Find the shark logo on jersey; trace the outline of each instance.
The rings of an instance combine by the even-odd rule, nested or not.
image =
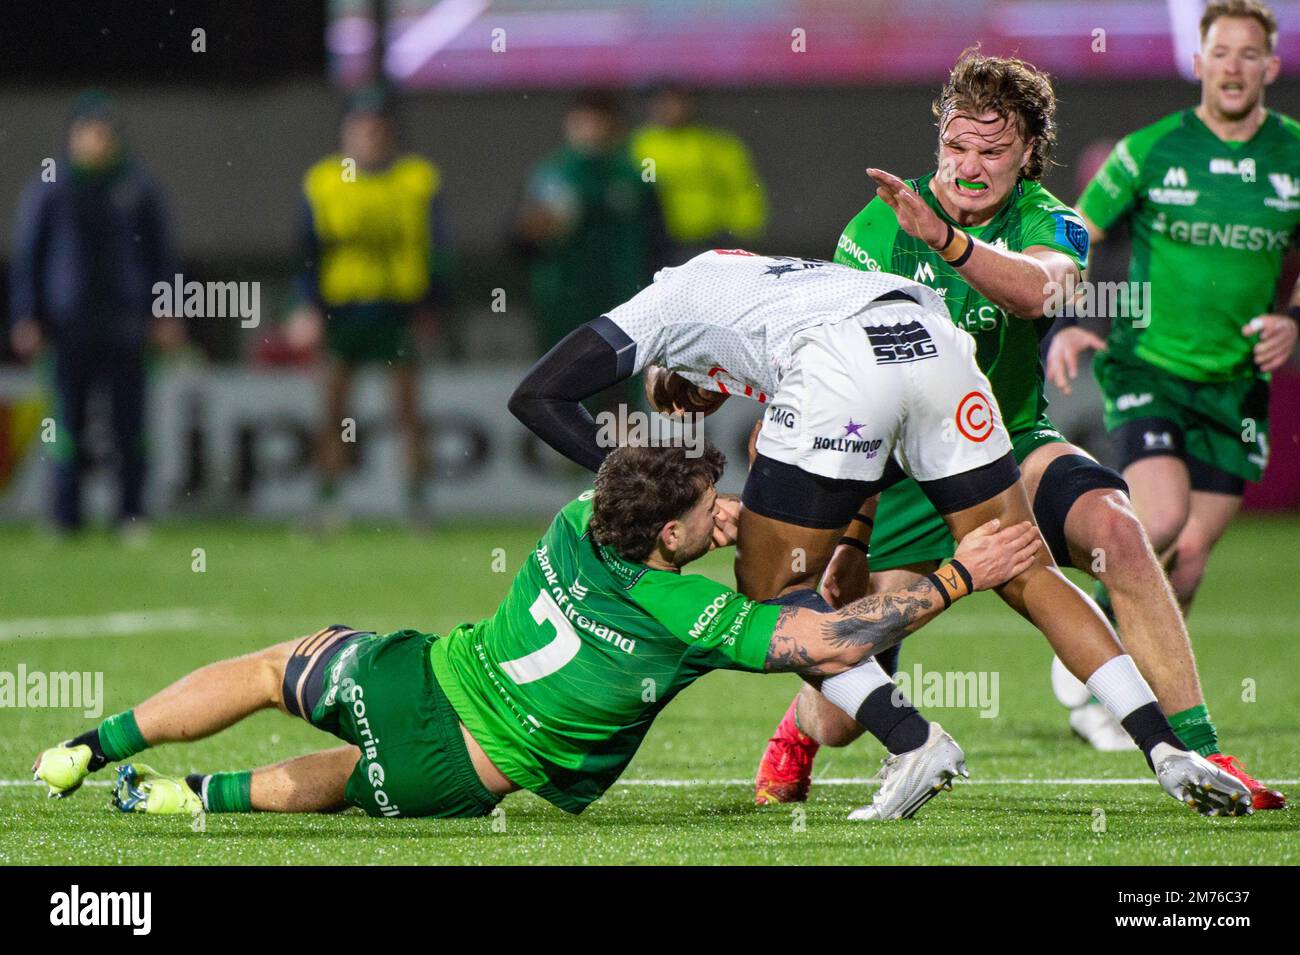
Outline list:
[[[827,264],[825,261],[782,256],[771,256],[770,258],[780,261],[780,265],[766,267],[764,274],[779,277],[789,273],[819,268]]]
[[[1263,201],[1266,206],[1283,211],[1289,211],[1300,208],[1300,201],[1296,201],[1300,194],[1300,180],[1288,174],[1280,173],[1271,173],[1268,178],[1276,193],[1277,197],[1268,197]]]
[[[917,320],[903,324],[877,327],[868,327],[864,329],[872,348],[877,364],[908,363],[935,357],[937,353],[937,346],[923,324]]]

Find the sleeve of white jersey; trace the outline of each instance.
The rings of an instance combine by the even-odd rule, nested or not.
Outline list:
[[[646,366],[654,364],[665,365],[669,363],[668,344],[668,331],[662,316],[661,306],[662,288],[658,281],[641,291],[631,299],[606,313],[607,317],[635,342],[636,348],[633,374],[640,374]]]

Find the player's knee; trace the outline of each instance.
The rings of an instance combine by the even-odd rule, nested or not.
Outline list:
[[[1159,567],[1146,535],[1125,494],[1115,489],[1102,498],[1103,505],[1089,516],[1090,571],[1107,582],[1110,589],[1122,589],[1130,584],[1136,585],[1148,576],[1145,571],[1159,572]]]
[[[1128,485],[1119,474],[1083,454],[1064,454],[1051,461],[1042,474],[1033,503],[1033,514],[1053,558],[1059,564],[1068,566],[1074,563],[1074,554],[1067,533],[1067,521],[1071,512],[1089,492],[1101,490],[1109,492],[1106,499],[1108,503],[1127,500]]]
[[[283,708],[283,682],[288,661],[302,638],[298,638],[268,647],[252,655],[255,663],[253,679],[265,695],[268,704]]]

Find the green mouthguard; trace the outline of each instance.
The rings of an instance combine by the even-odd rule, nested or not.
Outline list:
[[[959,178],[955,180],[959,185],[965,188],[978,190],[987,189],[987,184],[971,182]]]

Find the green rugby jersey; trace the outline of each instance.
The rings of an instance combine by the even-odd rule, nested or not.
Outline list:
[[[721,668],[762,672],[780,607],[759,604],[706,577],[657,570],[621,559],[611,548],[596,545],[589,533],[593,493],[589,490],[562,509],[521,569],[495,615],[474,625],[462,625],[432,644],[431,659],[434,674],[460,718],[496,766],[511,779],[567,811],[579,813],[615,782],[632,758],[657,714],[675,695],[705,673]]]
[[[876,197],[848,223],[839,239],[834,260],[838,263],[905,276],[935,289],[944,298],[953,321],[976,338],[978,364],[991,383],[1007,429],[1013,435],[1036,427],[1048,405],[1043,393],[1044,374],[1038,347],[1053,322],[1049,317],[1032,320],[1011,316],[967,284],[959,273],[926,244],[901,230],[893,209]],[[1068,256],[1082,268],[1086,265],[1088,242],[1086,230],[1075,212],[1036,182],[1020,181],[1011,197],[986,225],[962,228],[947,214],[928,186],[934,173],[907,182],[941,218],[986,243],[1016,252],[1035,246],[1045,246]]]
[[[1150,282],[1151,295],[1146,312],[1138,321],[1114,320],[1109,336],[1109,351],[1139,358],[1186,379],[1205,382],[1246,378],[1257,374],[1251,353],[1256,338],[1243,336],[1240,328],[1254,316],[1271,311],[1285,252],[1300,224],[1300,123],[1271,111],[1251,140],[1224,143],[1189,109],[1162,119],[1122,139],[1080,197],[1079,210],[1103,230],[1128,215],[1132,236],[1130,282]]]

